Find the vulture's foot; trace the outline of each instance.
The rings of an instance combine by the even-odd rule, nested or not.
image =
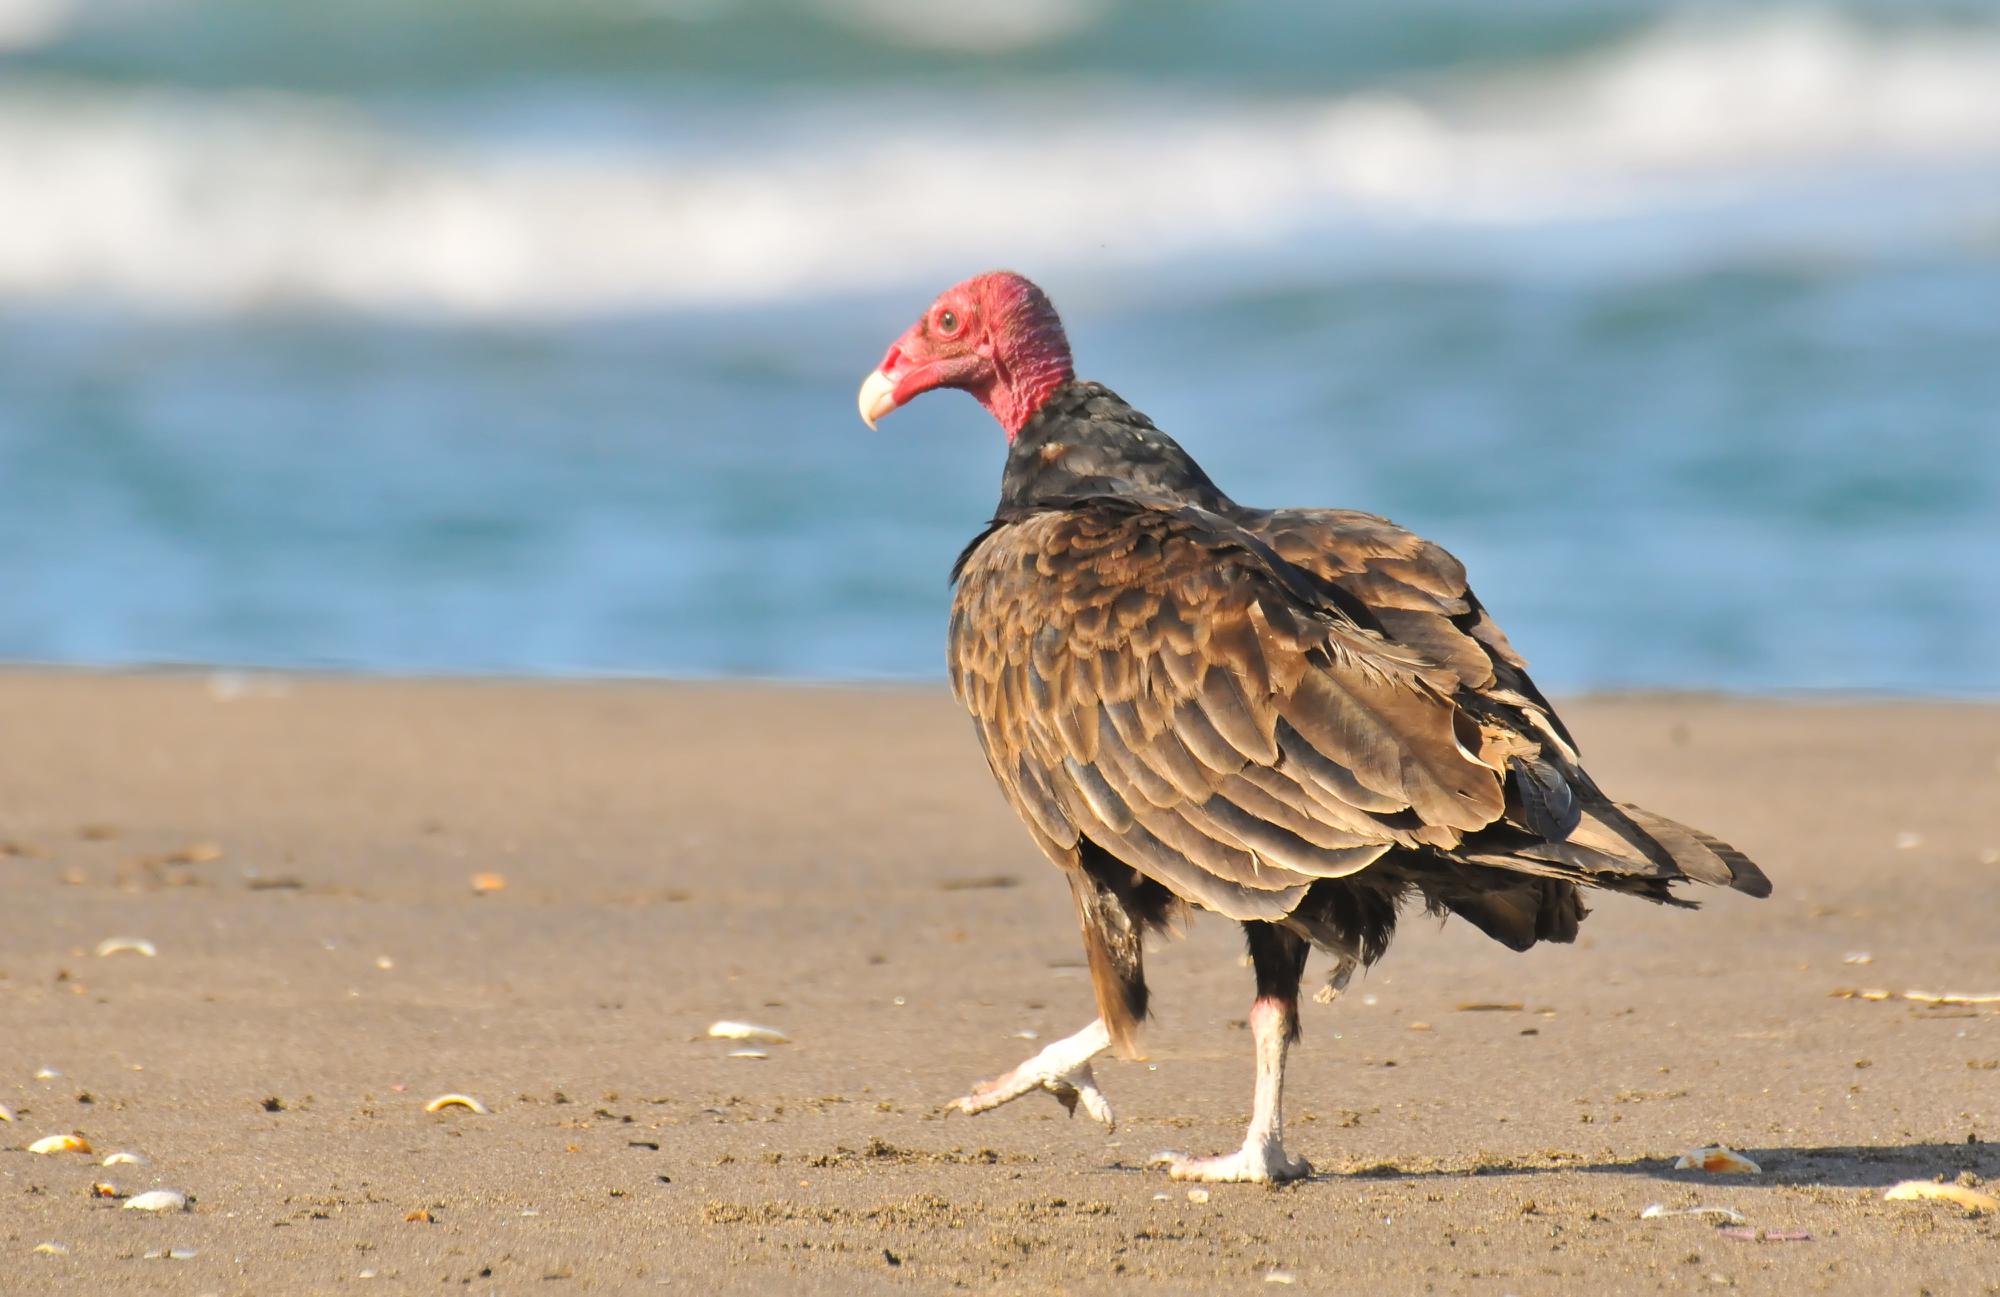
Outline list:
[[[978,1115],[1040,1089],[1053,1094],[1073,1116],[1080,1106],[1088,1116],[1114,1128],[1114,1115],[1107,1098],[1097,1085],[1089,1059],[1108,1046],[1108,1036],[1100,1020],[1072,1036],[1055,1042],[1003,1075],[976,1085],[970,1093],[949,1103],[946,1110]]]
[[[1279,1183],[1309,1177],[1313,1169],[1305,1159],[1289,1157],[1280,1143],[1274,1140],[1249,1143],[1235,1153],[1207,1158],[1190,1158],[1176,1153],[1162,1153],[1155,1160],[1156,1164],[1166,1164],[1171,1179],[1182,1181]]]

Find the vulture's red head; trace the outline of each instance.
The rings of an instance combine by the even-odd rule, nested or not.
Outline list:
[[[1026,278],[1010,272],[992,272],[969,279],[939,295],[916,324],[890,347],[877,370],[868,376],[859,393],[860,416],[872,429],[878,419],[927,390],[944,387],[967,390],[1001,423],[1011,441],[1052,390],[1074,378],[1068,342],[1056,313],[1043,292]]]

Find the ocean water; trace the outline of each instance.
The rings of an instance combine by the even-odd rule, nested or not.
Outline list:
[[[0,660],[94,665],[205,664],[451,673],[941,677],[947,566],[992,507],[1003,449],[996,429],[962,396],[930,396],[867,432],[853,415],[859,379],[938,289],[1003,264],[1039,279],[1066,315],[1081,369],[1146,409],[1246,503],[1349,505],[1387,514],[1453,548],[1546,687],[2000,692],[2000,5],[1956,3],[1683,6],[1628,0],[1233,5],[1059,0],[949,6],[905,0],[0,0]]]

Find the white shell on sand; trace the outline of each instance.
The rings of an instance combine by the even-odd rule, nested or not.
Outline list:
[[[92,1151],[86,1139],[76,1134],[57,1134],[43,1137],[28,1145],[27,1151],[34,1154],[47,1155],[68,1152],[77,1152],[88,1153]]]
[[[1674,1170],[1692,1169],[1721,1174],[1762,1174],[1762,1168],[1752,1160],[1722,1145],[1691,1149],[1676,1161]]]
[[[479,1115],[487,1115],[489,1111],[485,1105],[472,1096],[455,1092],[438,1096],[425,1104],[425,1112],[436,1113],[448,1108],[461,1107]]]
[[[1963,1185],[1912,1180],[1898,1183],[1883,1193],[1884,1200],[1895,1201],[1940,1200],[1949,1201],[1973,1212],[2000,1212],[2000,1198]]]
[[[1663,1204],[1655,1203],[1646,1207],[1640,1214],[1640,1219],[1655,1219],[1677,1216],[1714,1216],[1733,1224],[1743,1224],[1747,1220],[1741,1213],[1732,1208],[1717,1206],[1695,1206],[1683,1208],[1668,1208]]]
[[[713,1038],[776,1044],[789,1042],[789,1037],[782,1031],[772,1027],[732,1020],[722,1020],[714,1023],[709,1027],[706,1034]]]
[[[157,950],[153,943],[147,939],[134,937],[112,937],[100,942],[95,949],[96,956],[105,957],[120,953],[133,953],[148,957],[157,956]]]
[[[173,1189],[154,1189],[135,1195],[124,1202],[123,1209],[153,1212],[172,1212],[188,1210],[188,1199],[184,1193]]]

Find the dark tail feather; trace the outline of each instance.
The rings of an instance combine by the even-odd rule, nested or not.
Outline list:
[[[1689,878],[1729,887],[1754,897],[1765,897],[1771,894],[1772,885],[1756,864],[1737,848],[1713,836],[1631,804],[1619,803],[1619,808],[1640,829],[1671,856],[1674,864]]]

